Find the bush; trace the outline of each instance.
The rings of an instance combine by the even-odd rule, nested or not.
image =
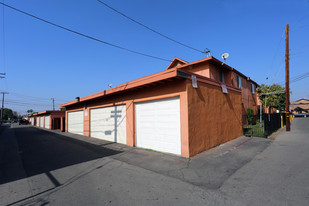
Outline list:
[[[254,118],[254,112],[252,108],[248,108],[247,111],[247,116],[248,122],[249,124],[253,124]]]

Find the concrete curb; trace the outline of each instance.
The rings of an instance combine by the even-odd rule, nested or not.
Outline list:
[[[274,140],[275,140],[278,135],[284,131],[286,127],[285,126],[279,129],[275,132],[271,134],[271,135],[267,137],[267,139]]]

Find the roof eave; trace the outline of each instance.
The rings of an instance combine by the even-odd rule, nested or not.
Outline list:
[[[132,89],[156,82],[175,77],[177,77],[177,70],[175,69],[168,69],[170,70],[165,70],[161,72],[157,73],[144,77],[125,83],[113,88],[106,90],[90,95],[80,98],[78,102],[74,101],[71,101],[60,105],[60,107],[65,107],[70,106],[98,98],[109,95],[114,94]]]

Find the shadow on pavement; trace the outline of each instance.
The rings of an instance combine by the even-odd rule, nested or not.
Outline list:
[[[0,177],[0,184],[2,184],[44,173],[51,179],[55,186],[60,185],[55,178],[48,176],[51,171],[77,164],[121,153],[118,151],[106,148],[57,134],[31,127],[21,127],[19,128],[11,128],[10,135],[6,135],[5,130],[0,138],[2,138],[1,142],[8,143],[8,147],[3,146],[2,149],[6,148],[1,158],[5,160],[0,160],[0,165],[3,169],[0,169],[1,176]],[[20,171],[15,170],[24,170],[24,175],[20,175]],[[15,166],[19,160],[19,167]],[[15,139],[14,143],[11,142]]]

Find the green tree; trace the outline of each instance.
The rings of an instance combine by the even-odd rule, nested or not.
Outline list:
[[[28,110],[27,111],[28,114],[33,114],[35,112],[31,109],[30,109]]]
[[[3,110],[3,120],[7,120],[10,119],[8,118],[13,119],[13,115],[14,117],[13,112],[11,109],[5,108]]]
[[[272,107],[280,110],[284,110],[285,108],[286,100],[285,93],[274,94],[268,95],[261,95],[263,94],[272,92],[285,91],[285,87],[283,87],[277,84],[269,85],[262,84],[261,86],[257,88],[257,92],[260,100],[265,107],[266,104],[266,107]]]
[[[247,116],[248,122],[249,124],[253,124],[254,116],[254,112],[252,108],[248,108],[247,111]]]

